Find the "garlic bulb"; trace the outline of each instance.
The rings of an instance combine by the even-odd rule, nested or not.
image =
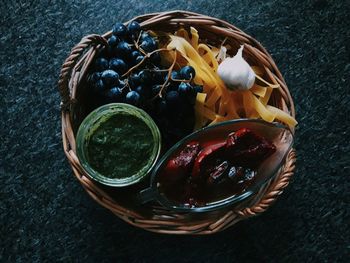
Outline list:
[[[219,65],[217,73],[229,89],[237,89],[246,90],[250,89],[253,85],[255,81],[255,74],[250,65],[246,62],[242,56],[242,52],[244,47],[242,44],[234,57],[228,57]]]

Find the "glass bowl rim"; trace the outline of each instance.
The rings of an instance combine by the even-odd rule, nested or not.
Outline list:
[[[161,135],[159,129],[152,118],[143,110],[132,105],[123,103],[110,103],[98,107],[86,116],[80,125],[76,137],[76,150],[77,156],[86,175],[90,178],[104,185],[120,187],[136,184],[149,174],[158,161],[161,148]],[[102,122],[107,120],[111,117],[122,112],[128,114],[137,118],[147,125],[151,131],[154,143],[151,157],[147,163],[148,164],[135,174],[124,178],[110,178],[101,174],[90,166],[85,153],[86,147],[85,148],[86,139],[85,135],[88,135],[89,129]],[[103,116],[107,116],[104,120]]]

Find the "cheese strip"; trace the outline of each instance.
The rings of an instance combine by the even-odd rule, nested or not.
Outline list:
[[[196,112],[197,112],[206,118],[210,120],[212,120],[216,119],[216,115],[215,112],[214,112],[206,107],[199,104],[195,105],[195,108]]]
[[[266,87],[263,87],[257,84],[254,84],[252,88],[249,90],[256,95],[258,95],[260,97],[264,97],[266,93],[267,89]]]
[[[203,82],[212,87],[215,87],[215,79],[213,79],[211,75],[210,76],[206,70],[205,69],[207,68],[200,66],[203,62],[201,58],[197,52],[184,38],[182,38],[175,36],[170,36],[172,40],[168,45],[168,49],[175,49],[179,51],[182,57],[183,57],[187,60],[189,65],[190,65],[195,68],[196,74],[195,78],[194,80],[196,84]]]
[[[172,49],[174,48],[178,50],[184,58],[185,57],[188,61],[188,62],[196,66],[200,71],[209,75],[208,77],[204,76],[200,76],[203,78],[210,79],[214,82],[212,86],[216,86],[217,83],[221,88],[225,88],[226,90],[225,86],[222,81],[217,74],[215,74],[210,66],[206,63],[205,62],[198,53],[185,39],[175,36],[171,35],[171,41],[168,45],[168,49]],[[196,74],[197,76],[197,72],[196,70]]]
[[[187,30],[183,29],[185,28],[181,28],[175,32],[175,35],[183,38],[187,40],[188,41],[190,40]]]
[[[209,98],[207,102],[208,107],[212,108],[220,98],[222,94],[221,95],[221,90],[218,88],[214,88],[213,93]]]
[[[175,36],[171,36],[171,41],[168,45],[168,49],[176,49],[180,52],[181,56],[185,58],[188,62],[188,64],[195,68],[196,74],[194,81],[196,84],[200,83],[204,85],[204,91],[207,92],[210,90],[214,89],[214,92],[212,92],[207,100],[209,102],[208,107],[214,110],[214,106],[217,101],[222,97],[228,97],[229,93],[222,81],[219,77],[212,69],[200,56],[196,50],[183,38]],[[233,104],[229,105],[228,111],[232,117],[238,117],[237,113],[235,112],[235,108]]]
[[[268,105],[265,107],[271,112],[275,114],[275,118],[283,122],[289,126],[289,127],[293,128],[297,125],[297,121],[291,116],[287,113],[283,111],[282,110],[272,106]]]
[[[196,130],[202,128],[205,122],[207,121],[201,113],[197,110],[200,106],[204,106],[207,95],[206,93],[197,93],[196,97],[195,108],[194,106],[195,112],[195,120],[196,118],[194,129]]]
[[[245,117],[250,118],[251,114],[252,116],[254,112],[255,112],[253,107],[252,102],[250,98],[250,91],[246,90],[248,91],[242,91],[243,108],[245,109]]]
[[[272,84],[268,82],[258,75],[256,75],[256,78],[268,86],[272,88],[278,88],[281,86],[278,84]]]
[[[247,105],[251,105],[246,107],[251,107],[255,109],[262,119],[268,122],[272,122],[275,118],[276,117],[276,113],[268,110],[267,109],[260,101],[260,100],[255,97],[251,92],[247,92],[242,95],[245,97],[245,98]]]
[[[221,101],[221,103],[219,103],[218,112],[218,114],[222,116],[226,115],[227,111],[226,112],[227,107],[227,103],[222,102],[222,98]]]
[[[231,100],[229,95],[227,98],[227,113],[229,118],[232,119],[240,118],[240,117],[237,112],[237,109],[232,99]]]
[[[207,95],[206,93],[197,93],[196,98],[196,103],[198,103],[204,105],[205,103],[205,102]]]
[[[225,121],[226,121],[230,120],[226,117],[220,116],[221,115],[216,115],[216,118],[208,125],[211,125]]]
[[[260,117],[266,121],[271,122],[277,119],[293,127],[298,123],[289,115],[278,108],[267,105],[274,88],[280,88],[279,84],[272,84],[268,82],[261,77],[264,73],[260,67],[253,67],[257,79],[266,85],[266,87],[256,84],[248,91],[230,91],[226,89],[225,85],[216,72],[218,66],[218,62],[215,58],[215,52],[219,52],[217,48],[210,49],[206,44],[198,44],[198,31],[191,27],[191,38],[182,30],[175,35],[170,35],[171,40],[167,47],[170,49],[177,49],[179,55],[177,60],[182,61],[181,64],[185,64],[184,61],[195,69],[196,73],[194,83],[203,85],[204,91],[207,95],[198,94],[195,107],[196,117],[195,129],[201,128],[209,122],[213,124],[221,121],[243,117],[252,118],[256,118]]]
[[[203,44],[199,44],[198,47],[198,51],[199,53],[202,49],[205,53],[204,58],[208,65],[211,66],[215,73],[217,71],[218,67],[218,63],[210,49],[207,45]]]
[[[273,90],[272,89],[271,87],[268,87],[265,95],[263,98],[259,98],[259,99],[262,103],[262,104],[266,106],[267,105],[270,98]],[[266,67],[264,67],[267,74],[271,80],[274,84],[278,84],[274,78],[270,70]]]
[[[199,37],[198,32],[195,28],[191,27],[190,26],[191,38],[191,43],[192,47],[196,50],[198,50],[198,43]]]
[[[269,100],[272,93],[273,89],[269,87],[267,87],[266,90],[265,95],[263,97],[259,98],[260,102],[265,106],[266,106]]]

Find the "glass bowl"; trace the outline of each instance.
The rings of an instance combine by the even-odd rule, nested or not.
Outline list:
[[[181,140],[165,153],[154,168],[151,177],[151,183],[150,187],[140,192],[139,197],[140,202],[146,203],[152,200],[171,210],[179,212],[207,212],[234,205],[252,196],[262,188],[265,183],[276,176],[284,163],[285,159],[293,144],[294,138],[292,131],[287,127],[279,123],[269,123],[262,120],[254,119],[236,119],[203,128],[189,135]],[[209,203],[203,206],[194,207],[178,203],[169,199],[160,191],[158,177],[161,171],[172,157],[178,153],[187,144],[192,141],[196,141],[203,142],[214,139],[223,139],[231,132],[236,131],[241,128],[247,128],[259,135],[264,137],[276,146],[276,152],[263,161],[256,171],[256,176],[253,182],[242,192],[230,196],[221,200]]]
[[[102,184],[117,187],[121,187],[134,184],[140,181],[148,175],[156,163],[160,153],[161,145],[161,137],[159,129],[151,117],[144,111],[131,105],[122,103],[110,103],[112,104],[107,104],[100,107],[91,112],[82,122],[78,130],[76,138],[77,152],[77,156],[86,174],[92,179]],[[87,150],[89,141],[94,131],[104,122],[113,116],[122,114],[123,115],[129,115],[135,117],[143,122],[150,130],[153,138],[153,147],[146,163],[137,173],[128,175],[122,178],[111,178],[104,175],[97,171],[90,165]]]

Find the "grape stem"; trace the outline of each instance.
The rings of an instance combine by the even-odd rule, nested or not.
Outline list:
[[[136,41],[134,41],[135,46],[137,49],[138,50],[144,55],[146,56],[148,54],[145,52],[144,51],[139,45],[139,42],[143,31],[140,31],[140,32]]]
[[[171,51],[165,48],[160,48],[162,49],[158,49],[146,54],[145,55],[141,61],[137,64],[129,69],[127,72],[122,75],[122,79],[123,78],[127,76],[134,70],[143,64],[144,61],[148,58],[150,58],[150,56],[157,52],[166,51]]]
[[[173,79],[171,76],[171,80],[175,82],[183,82],[190,83],[192,79],[192,78],[188,80],[186,79]]]
[[[124,87],[123,86],[122,90],[126,88],[128,88],[129,91],[131,91],[131,90],[128,79],[126,79]]]

